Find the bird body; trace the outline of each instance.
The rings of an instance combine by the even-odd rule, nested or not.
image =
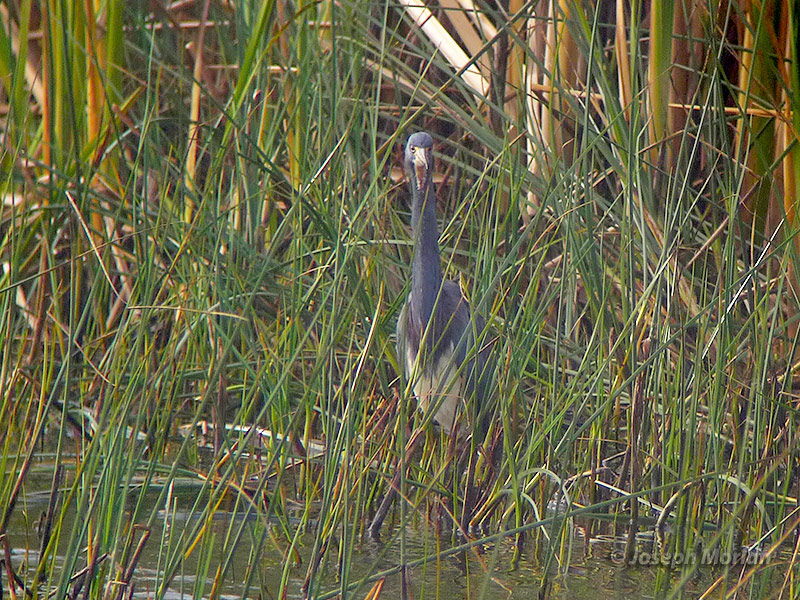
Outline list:
[[[421,412],[433,411],[433,418],[447,435],[452,433],[464,408],[469,407],[468,416],[474,425],[483,413],[490,372],[488,365],[491,344],[483,344],[476,350],[476,341],[484,337],[485,322],[480,316],[474,314],[456,281],[443,280],[440,262],[435,202],[435,189],[432,182],[432,139],[426,132],[410,135],[405,154],[405,165],[411,179],[412,197],[412,228],[414,232],[414,250],[411,273],[411,291],[398,319],[397,330],[398,356],[411,383]]]
[[[479,316],[474,314],[456,281],[443,280],[439,253],[435,203],[435,191],[431,177],[433,140],[427,133],[421,132],[410,136],[406,147],[404,163],[410,178],[412,193],[412,227],[414,235],[414,248],[411,269],[411,289],[407,300],[399,314],[396,331],[398,358],[417,398],[419,409],[425,414],[431,414],[445,434],[460,437],[460,433],[485,434],[488,411],[487,397],[492,375],[491,342],[484,342],[485,321]],[[396,471],[389,488],[368,529],[369,535],[377,540],[383,522],[400,486],[403,469]],[[464,504],[461,520],[462,529],[467,529],[471,514],[471,488],[477,454],[470,453]],[[409,442],[408,452],[413,453],[418,437],[414,436]]]

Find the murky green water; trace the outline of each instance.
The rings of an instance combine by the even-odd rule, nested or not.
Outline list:
[[[406,570],[411,598],[440,598],[444,600],[469,597],[524,599],[535,597],[541,587],[542,569],[531,556],[533,550],[525,551],[517,568],[512,568],[513,541],[509,539],[474,550],[443,557],[442,553],[450,549],[450,539],[441,540],[430,527],[422,523],[406,527],[404,539],[398,530],[384,532],[386,544],[360,539],[354,546],[354,552],[348,564],[350,582],[399,567],[402,543],[407,562],[415,565]],[[572,563],[566,575],[554,576],[551,581],[550,597],[579,599],[616,598],[623,599],[648,597],[651,593],[656,570],[646,567],[621,567],[610,559],[611,548],[595,545],[595,557],[581,558],[582,541],[576,538]],[[232,570],[226,575],[222,597],[268,597],[277,594],[285,566],[285,556],[271,540],[264,540],[263,556],[256,567],[259,576],[250,580],[258,582],[247,590],[243,584],[249,569],[250,542],[238,544]],[[9,541],[13,550],[12,560],[16,569],[25,571],[24,562],[33,567],[37,561],[39,540],[34,521],[46,505],[48,493],[33,492],[27,494],[10,523]],[[159,540],[190,523],[189,515],[177,511],[171,517],[170,532],[164,532],[165,520],[157,520],[152,527],[150,540],[136,569],[135,598],[154,597],[163,575],[159,569]],[[314,537],[310,531],[303,536],[296,559],[289,569],[288,598],[305,598],[303,585],[312,556]],[[198,561],[190,556],[183,569],[170,583],[166,598],[192,597],[199,589],[195,576]],[[234,516],[221,512],[211,525],[218,541],[213,555],[221,557],[225,550],[222,541]],[[322,584],[315,588],[317,592],[335,592],[340,585],[336,578],[337,565],[320,565]],[[401,575],[395,573],[386,576],[381,598],[401,598]],[[253,522],[244,525],[252,528],[253,535],[269,536],[269,532],[256,533],[259,527]],[[204,583],[203,595],[209,595],[213,582],[209,579]],[[371,584],[360,587],[356,597],[364,597]]]
[[[401,598],[401,580],[398,568],[401,563],[408,565],[406,575],[411,597],[451,599],[474,598],[530,599],[539,593],[544,573],[532,543],[527,543],[517,566],[513,568],[514,542],[511,537],[467,551],[451,554],[454,542],[449,535],[441,539],[421,515],[417,516],[403,531],[387,529],[383,532],[384,544],[368,540],[341,540],[342,531],[329,538],[342,552],[347,581],[353,583],[387,571],[381,598]],[[286,573],[287,598],[305,598],[304,583],[313,558],[316,522],[312,521],[292,553],[277,523],[267,525],[253,519],[243,520],[222,506],[209,525],[214,547],[192,553],[162,595],[166,598],[208,597],[213,586],[211,578],[198,582],[197,572],[213,573],[233,545],[226,542],[231,532],[240,528],[244,532],[234,547],[233,561],[220,590],[222,597],[275,597]],[[622,566],[617,559],[619,547],[611,540],[592,543],[590,556],[584,556],[583,539],[576,537],[567,574],[559,574],[555,567],[551,569],[548,598],[577,599],[619,598],[623,599],[652,597],[660,569],[650,565]],[[134,598],[156,597],[164,579],[162,547],[197,525],[189,511],[199,488],[186,485],[176,492],[172,511],[154,506],[159,493],[153,491],[151,503],[140,514],[150,514],[155,508],[157,517],[150,526],[150,538],[136,567]],[[14,569],[19,573],[31,572],[38,561],[39,536],[37,523],[48,504],[52,472],[41,466],[27,474],[25,489],[15,508],[7,531]],[[318,566],[313,596],[333,595],[342,588],[338,564],[322,564]],[[687,597],[698,597],[719,574],[704,568],[686,585]],[[345,596],[363,598],[373,583],[367,581],[355,593],[349,587]],[[679,582],[680,570],[662,571],[660,576]],[[198,568],[202,555],[210,559],[211,568],[206,571]],[[251,555],[259,556],[257,564],[251,564]],[[59,572],[63,557],[55,557]],[[337,556],[338,552],[328,552],[327,556]],[[66,520],[75,518],[68,512]],[[287,568],[287,556],[292,557]]]

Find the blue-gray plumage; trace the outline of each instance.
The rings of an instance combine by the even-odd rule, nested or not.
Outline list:
[[[411,272],[411,288],[408,299],[399,316],[397,326],[397,342],[398,356],[410,381],[422,412],[434,410],[434,419],[448,435],[466,418],[470,426],[482,429],[486,408],[486,397],[491,376],[489,363],[491,349],[484,331],[486,322],[478,315],[473,314],[457,283],[442,278],[438,241],[434,186],[432,180],[433,156],[433,139],[426,133],[420,132],[409,136],[405,152],[404,163],[410,178],[412,193],[412,227],[414,235],[414,247]],[[476,351],[476,338],[481,345]]]

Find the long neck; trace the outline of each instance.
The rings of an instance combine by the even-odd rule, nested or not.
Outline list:
[[[427,324],[430,320],[442,284],[442,276],[439,253],[435,201],[435,188],[428,178],[421,190],[413,183],[412,227],[416,238],[412,266],[412,310],[423,324]]]

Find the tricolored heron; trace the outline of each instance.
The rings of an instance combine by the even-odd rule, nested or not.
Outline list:
[[[404,165],[410,180],[412,195],[412,223],[414,246],[411,270],[411,288],[408,298],[399,315],[396,332],[398,358],[412,387],[421,412],[430,413],[446,435],[485,435],[488,391],[491,377],[491,345],[484,334],[485,320],[472,311],[457,282],[443,279],[439,253],[435,190],[432,178],[433,164],[433,138],[425,132],[418,132],[409,137],[405,151]],[[370,531],[374,538],[377,534],[394,496],[399,477],[399,470],[394,482],[371,524]],[[471,484],[473,466],[471,458],[467,486]],[[469,509],[465,506],[465,518]]]
[[[435,191],[432,179],[433,161],[433,139],[424,131],[409,136],[403,161],[410,178],[412,193],[412,227],[414,234],[414,249],[411,272],[411,291],[399,316],[396,330],[398,358],[403,364],[406,377],[410,380],[422,412],[433,410],[433,417],[445,434],[452,434],[460,414],[467,417],[473,426],[479,425],[488,385],[490,345],[486,344],[476,350],[476,339],[484,339],[485,321],[481,316],[473,313],[457,282],[443,279],[439,254]],[[468,414],[464,414],[463,408],[469,408]]]

